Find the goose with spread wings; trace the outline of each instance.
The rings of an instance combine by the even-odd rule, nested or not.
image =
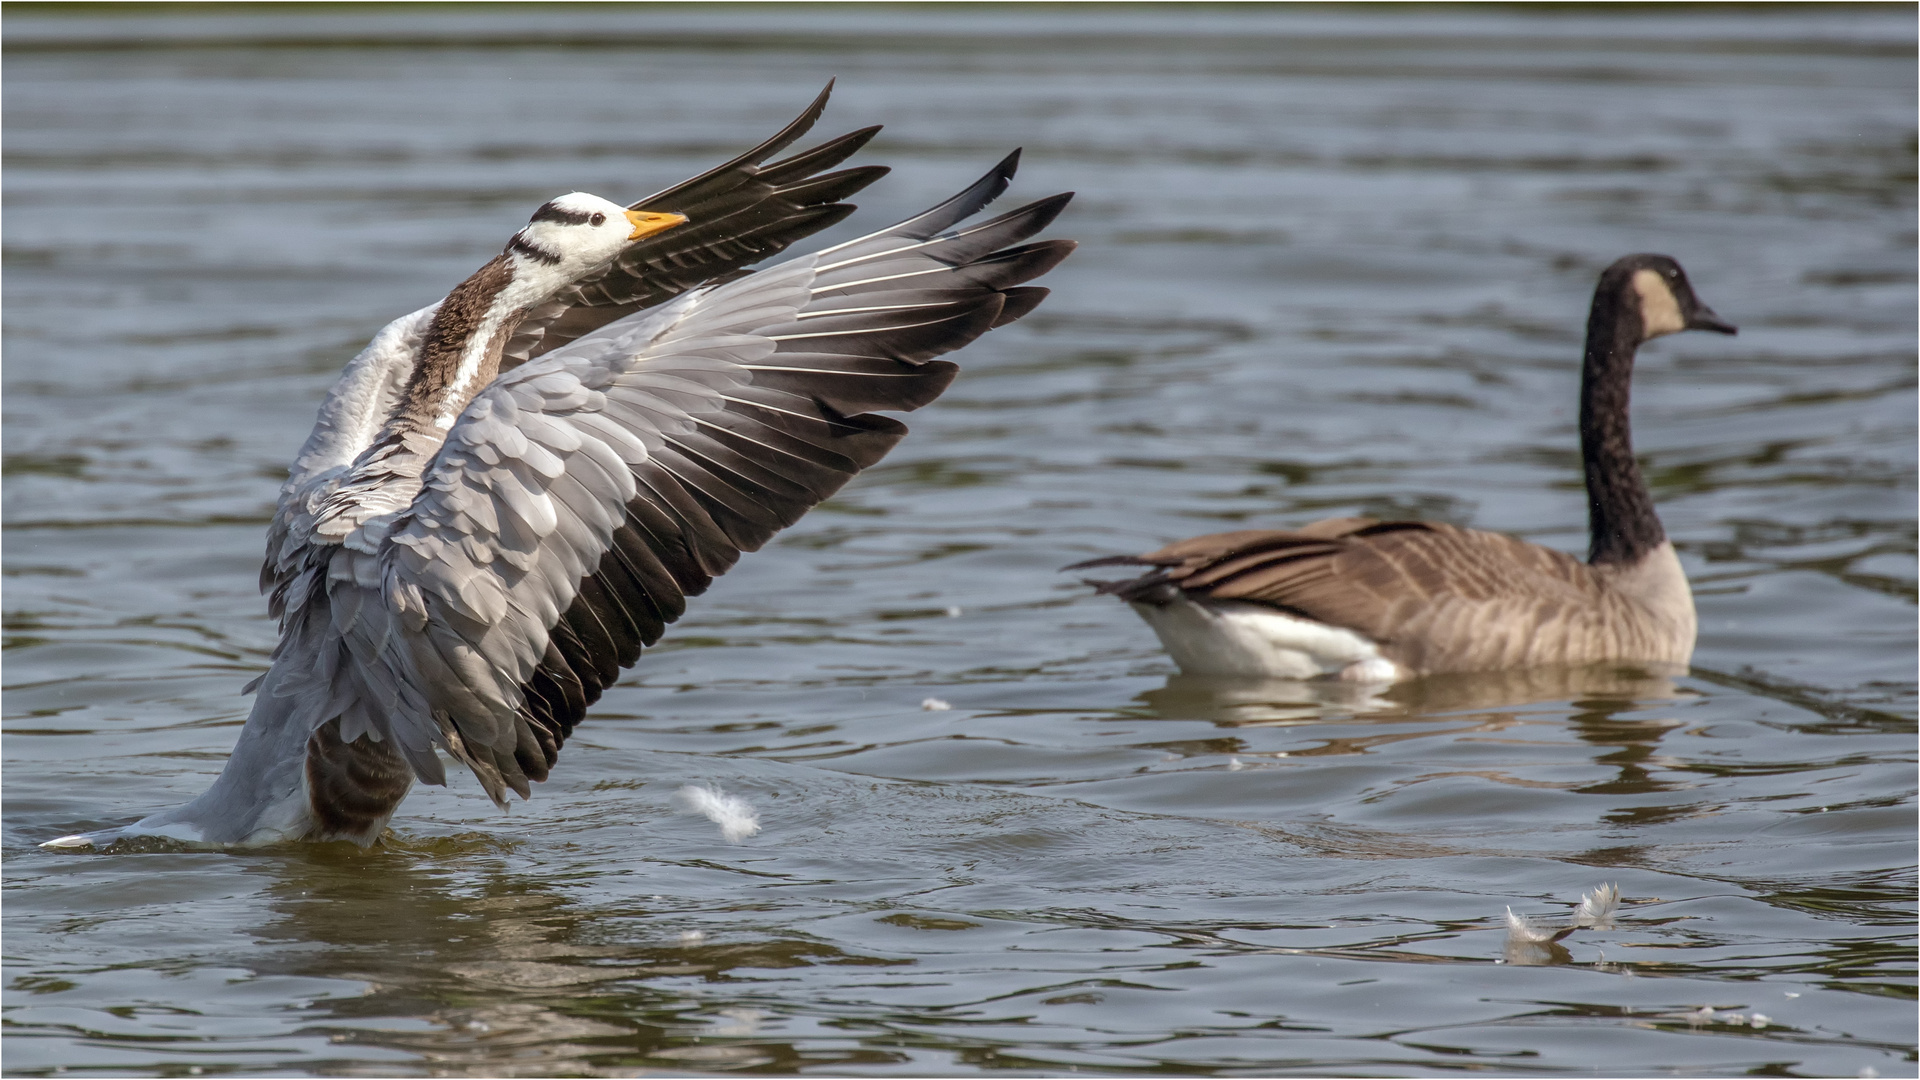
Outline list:
[[[1009,185],[1018,151],[956,196],[895,226],[754,272],[745,268],[853,212],[843,200],[888,171],[871,166],[832,171],[878,131],[871,127],[769,163],[808,129],[825,106],[827,91],[792,125],[736,160],[627,207],[578,191],[543,204],[497,256],[435,304],[393,321],[345,368],[282,489],[261,579],[282,633],[234,751],[214,785],[196,800],[124,828],[51,841],[76,848],[136,834],[223,845],[377,838],[414,782],[445,784],[443,753],[468,768],[497,805],[547,777],[567,736],[601,694],[716,577],[884,455],[907,429],[878,411],[911,411],[937,398],[958,371],[937,357],[1033,310],[1047,290],[1025,285],[1067,257],[1071,241],[1030,239],[1054,219],[1071,196],[1052,196],[986,221],[966,222]]]

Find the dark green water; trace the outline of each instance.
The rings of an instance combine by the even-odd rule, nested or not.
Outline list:
[[[642,1072],[1029,1073],[1914,1075],[1915,1069],[1915,38],[1913,8],[1543,12],[1272,9],[517,8],[109,13],[9,6],[5,28],[5,1071],[9,1074],[633,1075]],[[577,187],[627,201],[716,163],[783,124],[833,75],[841,86],[820,134],[888,124],[864,159],[895,166],[839,235],[919,210],[1024,144],[1016,197],[1080,191],[1055,231],[1083,241],[1039,313],[959,354],[967,372],[895,455],[720,582],[593,713],[533,801],[501,816],[468,779],[411,796],[386,847],[58,855],[35,844],[184,801],[219,770],[274,635],[253,581],[276,487],[338,367],[386,320],[431,301],[492,254],[540,200]],[[1741,336],[1668,338],[1642,354],[1635,438],[1699,598],[1701,643],[1691,675],[1464,680],[1367,697],[1300,685],[1180,680],[1137,619],[1055,568],[1204,531],[1352,513],[1432,516],[1583,548],[1573,409],[1582,318],[1598,268],[1640,249],[1672,253]],[[1509,950],[1505,908],[1551,923],[1605,881],[1626,895],[1618,927]],[[696,781],[751,799],[765,829],[736,845],[670,796]]]

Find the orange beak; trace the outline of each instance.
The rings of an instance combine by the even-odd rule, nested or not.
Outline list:
[[[676,213],[661,213],[632,210],[628,210],[623,212],[633,227],[628,241],[636,241],[648,236],[656,234],[686,223],[689,219],[684,215]]]

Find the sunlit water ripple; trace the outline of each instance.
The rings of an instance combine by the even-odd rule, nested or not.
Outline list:
[[[625,1074],[664,1071],[1347,1073],[1914,1074],[1915,416],[1914,30],[1910,9],[1588,16],[1227,10],[604,9],[166,16],[9,11],[5,47],[5,1069],[7,1073]],[[253,583],[276,485],[341,363],[385,320],[430,301],[488,257],[539,200],[576,187],[627,200],[703,169],[774,130],[834,74],[841,82],[821,134],[888,124],[865,158],[896,167],[835,236],[920,209],[1024,144],[1016,196],[1080,192],[1056,231],[1083,241],[1041,311],[960,354],[966,373],[892,457],[722,580],[593,712],[533,801],[500,816],[467,779],[411,796],[384,847],[52,854],[36,842],[183,801],[218,771],[274,636]],[[1351,513],[1430,516],[1583,547],[1573,396],[1587,294],[1601,265],[1638,249],[1673,253],[1740,337],[1678,336],[1646,350],[1636,384],[1636,440],[1702,611],[1697,668],[1680,679],[1600,671],[1435,682],[1386,694],[1179,679],[1142,624],[1056,568],[1198,532]],[[1605,881],[1626,895],[1618,925],[1535,946],[1508,944],[1505,908],[1552,927]],[[735,846],[672,800],[690,782],[748,797],[764,830]]]

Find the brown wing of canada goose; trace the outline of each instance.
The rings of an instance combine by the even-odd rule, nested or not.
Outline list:
[[[1249,530],[1194,537],[1125,562],[1162,568],[1139,579],[1104,585],[1104,590],[1136,603],[1167,602],[1175,589],[1192,600],[1255,602],[1291,615],[1358,632],[1380,645],[1382,654],[1414,674],[1628,658],[1670,660],[1666,635],[1643,607],[1614,587],[1608,574],[1569,555],[1499,534],[1431,522],[1382,522],[1360,517],[1319,521],[1297,530]]]

